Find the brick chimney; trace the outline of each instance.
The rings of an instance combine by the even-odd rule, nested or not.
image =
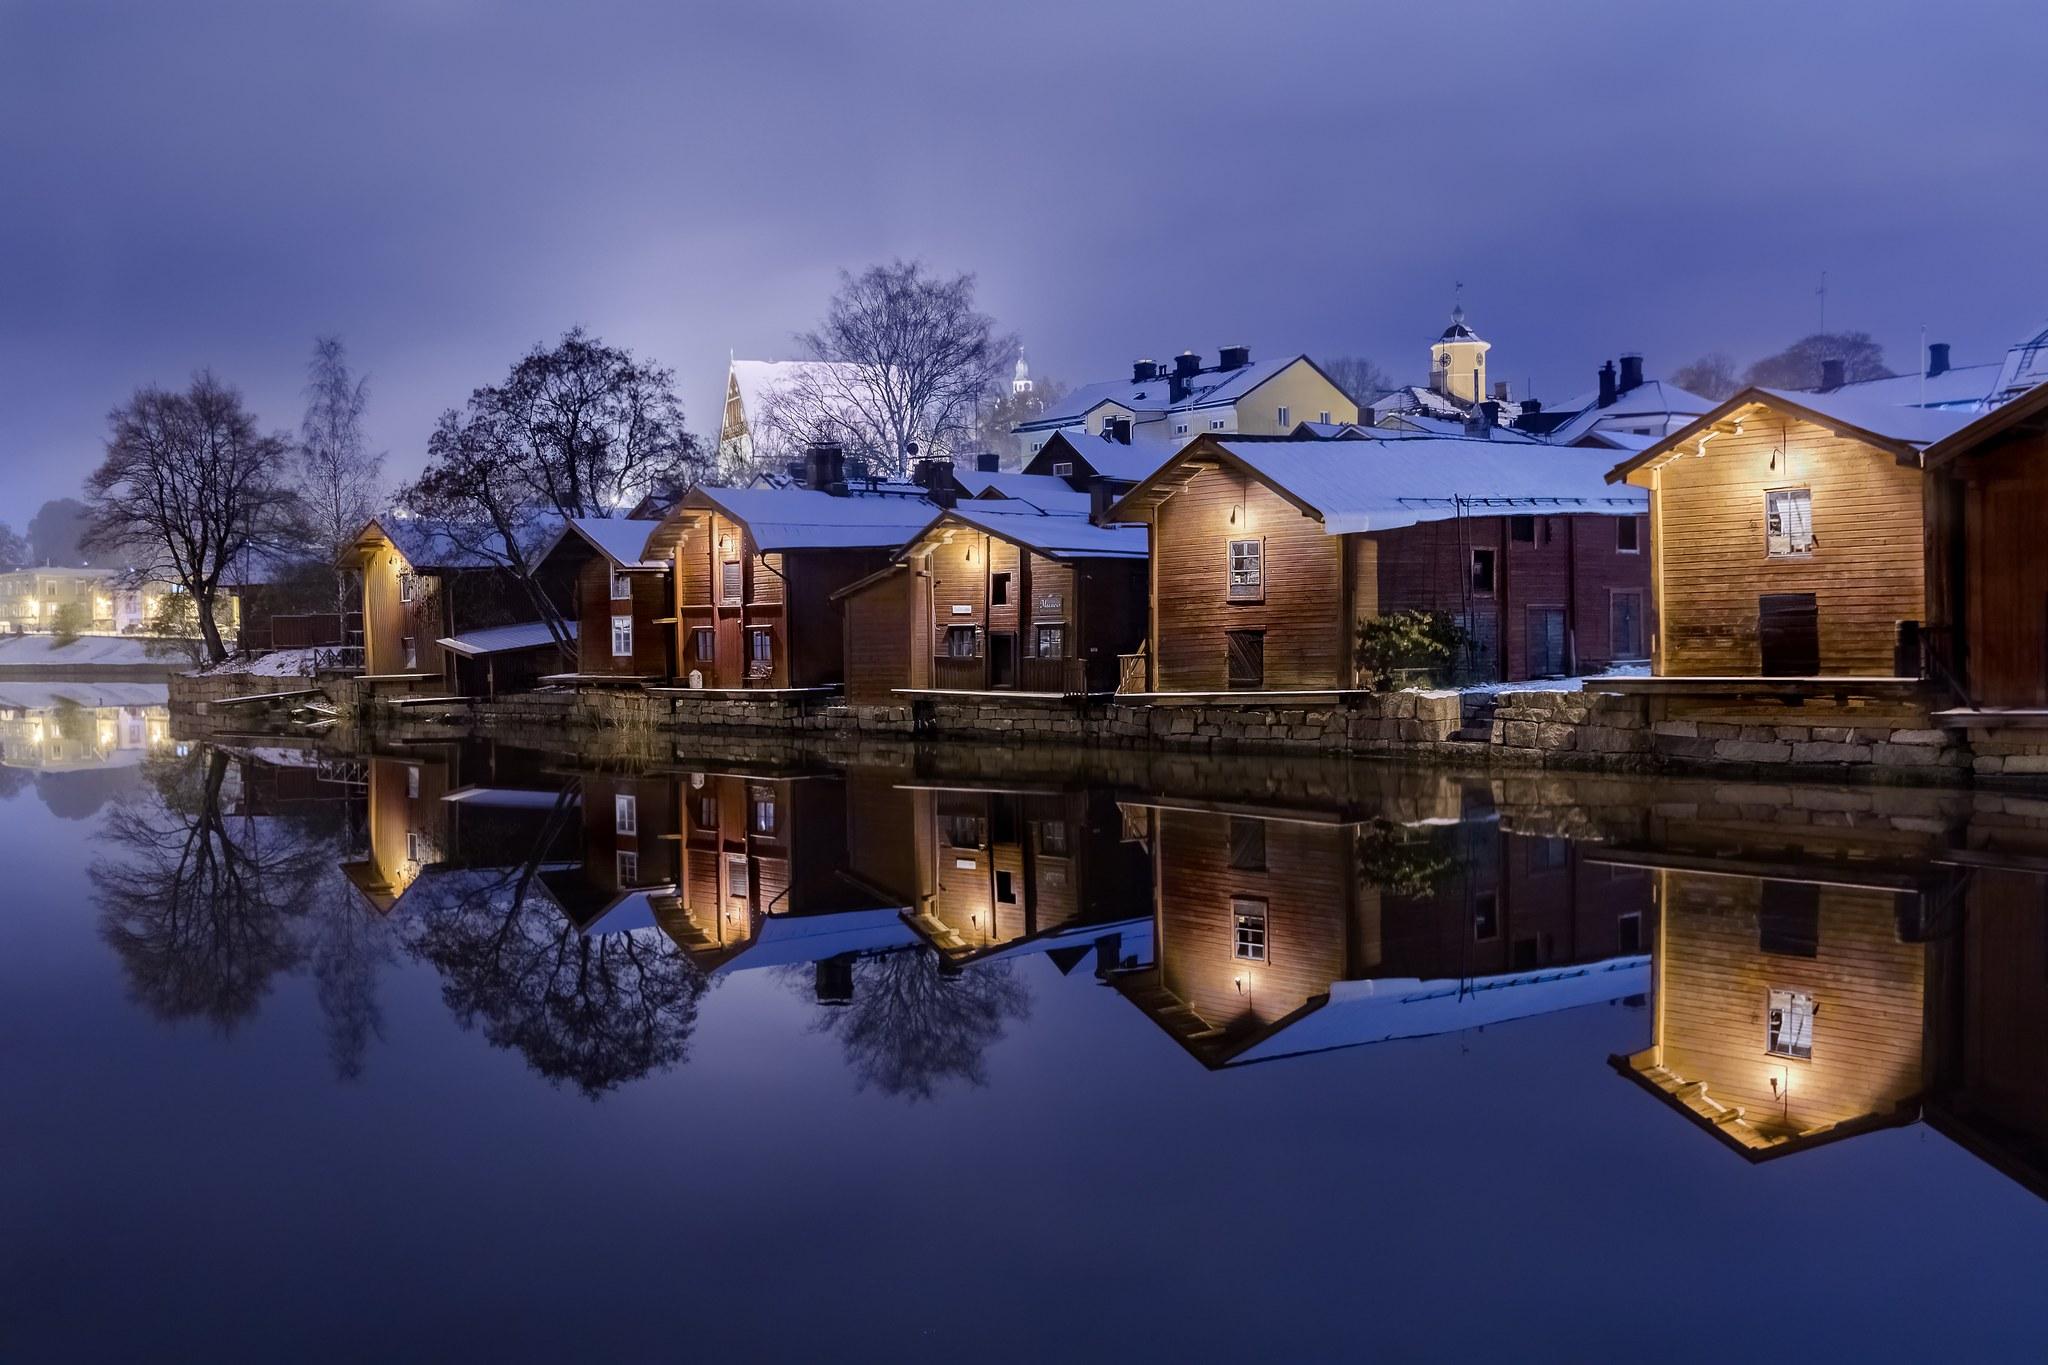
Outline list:
[[[1599,386],[1597,406],[1601,408],[1611,406],[1617,399],[1616,371],[1612,360],[1604,362],[1599,372]]]
[[[1643,357],[1639,354],[1625,354],[1620,357],[1620,370],[1618,386],[1618,394],[1625,394],[1641,386],[1644,382],[1643,365]]]
[[[1926,377],[1933,378],[1945,373],[1951,368],[1950,355],[1950,343],[1929,343],[1926,370]]]
[[[1822,360],[1822,374],[1820,386],[1820,392],[1832,392],[1842,387],[1845,382],[1845,362],[1837,357]]]

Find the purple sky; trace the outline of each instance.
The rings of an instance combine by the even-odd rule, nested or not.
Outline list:
[[[305,354],[316,331],[339,331],[374,382],[371,431],[400,477],[415,471],[433,415],[574,323],[674,367],[695,429],[711,432],[727,352],[778,357],[819,311],[839,269],[899,255],[980,274],[983,306],[1023,336],[1036,369],[1073,381],[1113,376],[1134,358],[1245,341],[1258,353],[1365,354],[1418,381],[1457,279],[1499,377],[1554,401],[1587,388],[1605,355],[1641,348],[1654,374],[1714,348],[1746,361],[1814,328],[1823,269],[1830,326],[1871,330],[1908,367],[1924,325],[1963,362],[1991,359],[2048,313],[2040,69],[2048,12],[2030,5],[1605,4],[1113,3],[558,4],[399,0],[330,6],[0,0],[0,462],[9,474],[0,514],[19,528],[44,498],[69,494],[99,455],[106,409],[143,382],[176,383],[206,364],[243,387],[269,425],[296,426]]]

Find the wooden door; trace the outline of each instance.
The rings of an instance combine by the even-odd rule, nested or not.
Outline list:
[[[1529,607],[1527,613],[1527,676],[1533,678],[1561,676],[1565,671],[1565,611],[1559,607]]]
[[[1227,632],[1227,665],[1228,687],[1233,690],[1262,690],[1264,686],[1264,631],[1252,630],[1236,630]]]
[[[1758,630],[1760,650],[1760,671],[1763,676],[1814,676],[1820,672],[1820,656],[1817,599],[1812,593],[1764,594],[1759,597]]]
[[[988,636],[990,687],[995,688],[1014,688],[1017,683],[1017,635],[1011,632],[991,632]]]

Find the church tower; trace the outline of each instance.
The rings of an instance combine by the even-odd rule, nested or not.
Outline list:
[[[1013,395],[1020,397],[1032,393],[1034,389],[1034,384],[1024,355],[1020,352],[1014,368],[1012,384]]]
[[[1486,356],[1491,344],[1481,339],[1466,323],[1462,305],[1454,306],[1450,325],[1431,348],[1431,388],[1437,392],[1467,404],[1479,402],[1487,396]]]

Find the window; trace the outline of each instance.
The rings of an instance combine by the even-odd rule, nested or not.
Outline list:
[[[709,664],[715,660],[715,632],[708,628],[698,628],[691,631],[690,657],[694,663]]]
[[[1475,897],[1473,911],[1473,936],[1476,942],[1495,939],[1499,933],[1498,899],[1494,893],[1484,893]]]
[[[1810,1059],[1812,1054],[1812,1034],[1816,1010],[1812,997],[1802,993],[1772,989],[1768,994],[1768,1019],[1767,1052],[1772,1055],[1798,1059]]]
[[[1793,556],[1811,553],[1818,545],[1813,532],[1810,488],[1767,490],[1765,497],[1767,554],[1771,556]]]
[[[1064,657],[1064,625],[1056,623],[1043,623],[1036,626],[1036,657],[1043,659],[1055,659]]]
[[[1039,852],[1049,856],[1067,856],[1069,852],[1068,827],[1065,820],[1045,820],[1039,826]]]
[[[948,626],[945,633],[945,657],[956,659],[971,659],[976,657],[976,629],[972,626]]]
[[[416,638],[411,636],[402,637],[402,645],[404,665],[407,669],[418,668],[418,655]]]
[[[996,902],[1003,904],[1016,904],[1013,874],[1007,870],[996,870],[994,893]]]
[[[1616,526],[1617,542],[1617,553],[1632,554],[1640,553],[1640,523],[1639,518],[1632,516],[1617,518]]]
[[[750,881],[748,860],[744,855],[729,854],[727,858],[727,891],[730,898],[736,900],[747,900],[750,894]]]
[[[1630,912],[1619,917],[1617,924],[1617,952],[1624,954],[1634,954],[1642,952],[1642,916],[1640,912]]]
[[[1189,428],[1188,424],[1184,423],[1178,423],[1175,429],[1177,435],[1184,435],[1188,434]]]
[[[720,600],[723,604],[739,604],[742,599],[743,583],[741,562],[737,560],[726,560],[721,567],[721,577]]]
[[[1535,517],[1525,515],[1518,515],[1510,517],[1510,540],[1515,543],[1533,544],[1535,540]]]
[[[1233,896],[1232,909],[1234,932],[1234,955],[1237,960],[1263,962],[1267,960],[1267,902],[1260,900]]]
[[[399,575],[399,594],[401,603],[410,603],[414,600],[416,580],[414,573],[402,571]]]
[[[1225,419],[1211,419],[1209,423],[1209,430],[1216,431],[1224,430],[1226,426]]]
[[[615,794],[615,833],[623,835],[637,835],[637,797],[631,794]]]
[[[1643,657],[1646,652],[1644,645],[1642,594],[1641,590],[1615,590],[1611,598],[1610,621],[1610,655],[1615,659],[1634,659]]]
[[[1267,870],[1266,822],[1255,818],[1230,818],[1229,823],[1229,865],[1233,870],[1262,872]]]
[[[630,657],[633,652],[633,618],[629,615],[614,615],[611,619],[611,635],[612,653],[614,657]]]
[[[1276,423],[1284,430],[1290,426],[1290,408],[1283,405],[1276,408]]]
[[[1331,413],[1327,411],[1322,411],[1318,413],[1318,423],[1322,425],[1330,425],[1332,422]]]
[[[777,828],[777,811],[775,798],[772,789],[758,786],[751,792],[750,815],[752,832],[758,835],[773,836]]]
[[[610,577],[610,596],[612,601],[631,600],[632,595],[630,576],[620,572],[613,572]]]
[[[623,888],[637,885],[639,881],[639,856],[637,851],[629,850],[618,850],[615,854],[616,883]]]
[[[978,816],[957,814],[946,817],[946,843],[955,849],[983,847],[985,840],[984,821]]]
[[[1263,543],[1262,539],[1230,540],[1228,550],[1228,598],[1234,601],[1263,601]]]
[[[406,770],[406,776],[407,798],[414,800],[419,799],[421,788],[420,768],[408,766]]]
[[[1471,553],[1471,580],[1472,590],[1479,593],[1492,594],[1495,590],[1495,551],[1491,549],[1474,549]]]
[[[748,678],[759,680],[772,678],[774,665],[774,635],[772,629],[758,628],[749,630],[748,667]]]
[[[1052,472],[1055,477],[1071,478],[1074,474],[1074,466],[1072,462],[1055,462]]]
[[[1551,871],[1562,870],[1569,865],[1570,840],[1557,837],[1537,837],[1531,847],[1529,858],[1530,871]]]
[[[719,805],[716,796],[706,792],[696,797],[695,812],[695,822],[700,829],[715,830],[719,824]]]
[[[1011,574],[1006,572],[992,574],[990,584],[990,604],[994,606],[1008,605]]]

